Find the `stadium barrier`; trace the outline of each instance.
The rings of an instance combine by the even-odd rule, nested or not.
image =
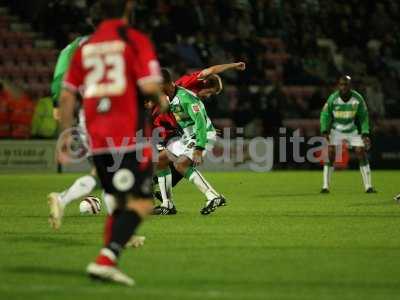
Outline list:
[[[264,172],[279,168],[302,169],[321,169],[320,162],[316,163],[311,163],[306,160],[304,163],[299,163],[292,160],[292,148],[288,147],[286,151],[287,162],[279,161],[278,155],[280,155],[277,143],[271,146],[271,140],[267,140],[263,138],[257,138],[250,140],[237,139],[227,140],[219,140],[211,153],[207,155],[201,169],[205,171],[251,171]],[[0,140],[0,171],[47,171],[54,172],[58,171],[67,172],[86,172],[90,169],[90,165],[86,158],[76,163],[60,168],[56,162],[55,157],[56,141],[50,140]],[[375,169],[400,169],[400,138],[390,137],[378,137],[373,138],[373,147],[370,154],[371,166]],[[355,168],[359,167],[352,154],[351,159],[350,167]],[[306,156],[307,147],[302,147],[300,153],[302,156]]]
[[[55,159],[55,149],[56,141],[30,140],[0,140],[0,171],[7,171],[19,170],[24,171],[55,171],[57,167]]]

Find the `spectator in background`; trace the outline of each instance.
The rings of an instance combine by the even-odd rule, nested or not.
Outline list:
[[[360,59],[361,55],[361,51],[358,48],[354,47],[352,48],[348,48],[344,54],[343,69],[345,74],[353,74],[354,77],[359,78],[363,78],[367,73],[367,68],[365,63],[361,60]]]
[[[32,137],[43,138],[52,138],[56,136],[57,132],[57,122],[54,118],[53,113],[53,100],[49,97],[44,97],[46,98],[41,98],[36,106],[32,121],[32,129],[31,131]]]
[[[384,95],[382,91],[381,85],[377,79],[374,79],[365,86],[367,86],[366,91],[366,99],[368,110],[369,111],[372,118],[376,120],[377,119],[381,119],[385,116]]]
[[[324,82],[331,82],[335,81],[335,79],[339,74],[334,62],[333,57],[331,53],[329,48],[323,48],[318,51],[318,58],[317,63],[315,68],[315,72],[320,79]]]
[[[0,82],[0,138],[6,138],[10,137],[11,134],[10,129],[10,109],[9,105],[11,98],[10,94],[9,93],[6,89],[2,82]]]
[[[386,11],[385,5],[379,1],[376,1],[376,5],[374,13],[371,20],[372,28],[376,31],[374,32],[378,35],[385,32],[390,32],[391,30],[392,23],[390,18]]]
[[[362,81],[364,77],[378,76],[381,84],[387,116],[400,116],[400,83],[398,74],[400,70],[400,7],[398,1],[392,0],[373,1],[357,0],[338,1],[318,0],[168,0],[136,0],[135,20],[138,27],[143,28],[151,35],[158,48],[159,58],[163,65],[173,67],[176,73],[182,74],[193,68],[222,63],[232,60],[243,60],[247,62],[248,71],[240,74],[233,73],[224,75],[225,82],[236,87],[243,85],[258,85],[262,87],[269,84],[270,77],[265,75],[273,69],[280,74],[283,85],[316,85],[323,89],[323,84],[327,84],[337,77],[338,72],[350,73]],[[39,0],[35,1],[13,0],[10,5],[16,10],[29,15],[22,16],[45,33],[49,38],[56,39],[59,47],[64,47],[68,38],[73,38],[71,33],[81,26],[77,20],[84,22],[87,11],[76,6],[75,1],[59,0]],[[301,97],[291,98],[287,101],[287,117],[313,117],[319,103],[318,98]],[[231,110],[219,105],[210,109],[210,114],[216,117],[226,116]],[[283,43],[282,48],[260,43],[261,39],[278,37]],[[276,61],[266,58],[266,53],[289,55],[289,60]],[[322,39],[329,44],[331,51],[326,51],[319,46]],[[250,98],[240,99],[242,106]],[[42,12],[39,17],[35,17],[35,11]],[[87,4],[92,4],[97,0],[87,0]],[[369,92],[374,93],[372,86]]]
[[[190,68],[199,68],[205,64],[206,63],[203,63],[194,45],[195,41],[195,37],[191,37],[187,38],[183,38],[180,43],[179,41],[176,47],[177,54],[185,61]]]
[[[283,126],[283,108],[287,106],[288,101],[287,97],[283,91],[282,81],[276,80],[273,85],[271,90],[267,91],[266,98],[262,97],[261,98],[264,103],[260,103],[259,108],[260,108],[261,118],[263,120],[264,136],[270,136],[274,137],[279,135],[279,128]]]
[[[211,52],[209,48],[208,40],[205,35],[202,31],[199,31],[196,36],[196,42],[194,45],[196,50],[199,55],[202,62],[207,63],[209,60],[210,62]]]
[[[384,70],[380,75],[380,80],[382,84],[382,89],[385,96],[385,100],[386,110],[388,114],[392,117],[400,117],[400,110],[399,106],[400,98],[400,91],[399,76],[395,70]]]
[[[309,49],[306,53],[305,56],[302,61],[305,74],[304,75],[303,84],[308,85],[316,85],[321,83],[320,75],[318,67],[320,66],[321,62],[317,54],[313,49]]]
[[[11,112],[10,116],[11,134],[11,138],[21,139],[25,139],[30,138],[31,134],[31,127],[34,108],[34,103],[30,97],[27,93],[19,90],[14,98],[10,103],[9,107]]]
[[[254,31],[254,27],[251,21],[250,15],[248,11],[238,11],[238,15],[236,19],[237,20],[231,20],[236,23],[237,33],[240,39],[246,40],[250,38]]]
[[[314,118],[319,118],[320,114],[320,112],[322,108],[326,102],[330,94],[332,89],[329,84],[324,84],[316,89],[309,100],[308,103],[309,116],[313,117]]]
[[[302,83],[302,79],[304,75],[304,71],[302,62],[299,56],[293,55],[288,61],[285,66],[284,69],[284,79],[287,84],[292,85],[300,84]]]

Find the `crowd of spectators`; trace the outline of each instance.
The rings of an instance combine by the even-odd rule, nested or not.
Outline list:
[[[136,10],[133,18],[136,26],[148,33],[154,41],[162,65],[172,68],[177,76],[192,70],[215,64],[242,60],[247,63],[247,71],[226,73],[223,77],[228,89],[217,100],[209,104],[211,117],[232,119],[235,126],[245,126],[254,121],[264,124],[264,133],[280,126],[284,118],[317,118],[325,100],[333,90],[337,76],[344,73],[352,76],[357,89],[365,96],[373,119],[393,118],[400,117],[400,3],[395,0],[251,0],[136,0]],[[34,14],[23,9],[26,18],[30,17],[37,28],[56,41],[59,48],[65,46],[71,38],[89,29],[86,25],[88,7],[94,0],[52,1],[39,0],[34,2],[40,3]],[[294,86],[311,87],[307,94],[290,93],[288,88]],[[15,10],[21,1],[13,0]]]

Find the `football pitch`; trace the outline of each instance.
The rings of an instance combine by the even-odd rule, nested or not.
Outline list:
[[[178,215],[150,217],[138,233],[147,237],[145,247],[138,249],[128,249],[122,257],[121,269],[135,278],[138,285],[132,288],[95,282],[87,278],[84,271],[87,264],[95,257],[101,245],[104,211],[101,216],[79,216],[77,202],[68,207],[62,228],[57,232],[52,231],[47,222],[48,209],[45,195],[52,191],[60,191],[69,186],[78,175],[33,174],[0,175],[0,299],[142,299],[146,300],[241,299],[398,299],[400,295],[400,205],[391,200],[400,190],[400,173],[395,171],[376,171],[371,174],[379,194],[363,194],[360,173],[355,171],[334,172],[331,195],[319,195],[322,172],[281,172],[265,173],[206,173],[210,182],[228,198],[229,206],[218,209],[214,215],[200,216],[199,210],[203,204],[203,196],[193,187],[185,181],[174,190]]]

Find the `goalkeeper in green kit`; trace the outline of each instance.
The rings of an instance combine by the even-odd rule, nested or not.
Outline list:
[[[362,96],[357,92],[351,88],[351,76],[342,76],[339,80],[338,91],[331,94],[323,108],[320,119],[321,132],[329,142],[328,155],[328,161],[325,161],[323,172],[323,187],[320,193],[329,193],[331,177],[334,169],[333,166],[337,151],[342,144],[346,142],[354,149],[359,162],[363,182],[366,193],[374,193],[375,191],[372,185],[371,178],[371,171],[367,156],[367,152],[371,146],[369,135],[370,132],[368,112],[366,104]]]

